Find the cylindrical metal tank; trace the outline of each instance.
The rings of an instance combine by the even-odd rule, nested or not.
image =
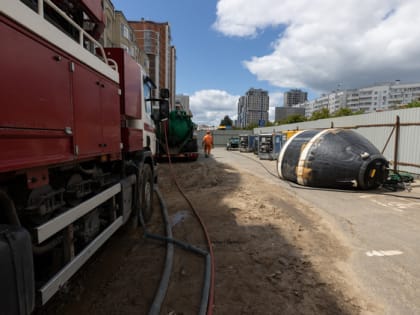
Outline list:
[[[190,116],[187,115],[185,111],[181,110],[174,110],[170,112],[169,119],[169,133],[168,138],[170,146],[174,146],[179,145],[186,141],[186,139],[192,137],[193,127],[194,127]]]
[[[279,177],[305,186],[335,188],[349,188],[368,189],[377,188],[386,180],[388,173],[388,162],[375,146],[355,131],[344,129],[327,129],[323,130],[306,130],[295,134],[285,143],[278,157],[277,168]]]

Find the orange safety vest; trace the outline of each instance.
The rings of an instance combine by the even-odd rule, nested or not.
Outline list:
[[[207,146],[212,146],[213,144],[213,139],[211,135],[212,134],[206,134],[203,138],[203,143]]]

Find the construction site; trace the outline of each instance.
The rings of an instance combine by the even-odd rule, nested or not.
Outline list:
[[[0,314],[147,314],[151,315],[222,314],[420,314],[419,264],[420,200],[420,108],[406,105],[363,114],[356,111],[353,115],[243,130],[231,128],[198,130],[190,109],[175,101],[175,82],[150,75],[149,63],[135,59],[129,46],[114,44],[104,37],[112,33],[112,24],[125,39],[133,38],[128,22],[110,2],[83,0],[8,0],[0,2],[0,34],[8,48],[1,50],[0,67],[4,74],[0,126]],[[167,47],[171,37],[168,22],[158,26],[166,31]],[[141,34],[146,20],[131,23]],[[171,56],[163,59],[175,61],[175,49],[171,46]],[[266,121],[260,117],[258,126],[264,126]]]
[[[394,182],[369,190],[322,188],[305,186],[278,178],[278,160],[262,158],[257,154],[239,149],[228,150],[215,135],[215,142],[221,142],[212,150],[211,158],[205,159],[202,152],[196,162],[180,163],[160,163],[159,168],[159,193],[155,193],[155,211],[149,224],[143,229],[130,229],[118,234],[66,288],[63,293],[43,309],[42,314],[88,314],[146,314],[157,310],[157,314],[203,314],[211,312],[218,314],[416,314],[420,309],[416,280],[419,275],[417,242],[419,228],[420,188],[415,174],[407,180]],[[213,253],[213,264],[209,263],[209,248]],[[162,280],[166,277],[168,282],[162,287]],[[210,248],[206,237],[206,233],[211,240]],[[164,204],[159,203],[159,195],[163,198]],[[169,243],[166,237],[176,240]],[[209,292],[210,300],[204,299]]]

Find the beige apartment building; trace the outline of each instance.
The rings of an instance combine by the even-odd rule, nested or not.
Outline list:
[[[158,91],[162,88],[167,88],[170,92],[170,102],[172,108],[175,103],[175,94],[176,90],[175,83],[176,68],[175,70],[176,55],[176,51],[175,47],[171,45],[171,37],[170,26],[168,22],[159,23],[151,21],[142,20],[140,21],[129,21],[129,24],[134,31],[134,36],[140,49],[144,51],[148,57],[149,61],[149,75],[155,83]]]
[[[176,50],[175,46],[171,45],[171,34],[169,22],[162,23],[144,20],[138,21],[128,21],[122,11],[115,10],[114,6],[110,0],[104,0],[105,29],[100,41],[104,47],[118,47],[123,48],[144,68],[156,85],[157,88],[155,97],[159,97],[158,93],[161,88],[167,88],[170,92],[170,104],[172,109],[175,105],[176,85]]]
[[[114,6],[110,0],[104,0],[105,29],[100,41],[104,47],[117,47],[125,49],[132,57],[135,60],[142,65],[146,72],[149,72],[149,62],[148,57],[145,52],[140,49],[135,38],[134,32],[122,11],[115,10]]]

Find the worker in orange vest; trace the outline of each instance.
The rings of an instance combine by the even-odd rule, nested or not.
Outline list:
[[[207,131],[206,135],[204,136],[202,140],[202,144],[204,148],[205,157],[207,158],[210,155],[211,149],[212,148],[214,144],[213,143],[213,138],[210,132],[211,131]]]

